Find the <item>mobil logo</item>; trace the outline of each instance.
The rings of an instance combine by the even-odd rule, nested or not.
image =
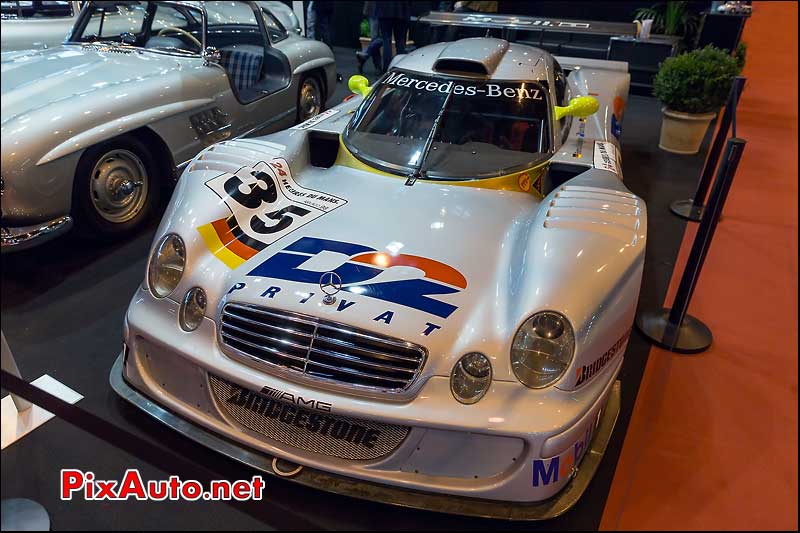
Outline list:
[[[437,299],[436,296],[459,293],[467,288],[467,281],[463,274],[451,266],[433,259],[416,255],[384,253],[368,246],[335,240],[310,237],[302,237],[275,254],[253,269],[248,275],[318,285],[322,274],[332,271],[341,278],[342,290],[356,294],[409,307],[443,318],[448,318],[459,306]],[[343,256],[341,262],[334,268],[317,269],[312,267],[314,261],[324,254],[329,256],[331,252]],[[396,267],[412,267],[416,270],[406,269],[400,279],[395,276],[380,276]]]
[[[535,459],[533,462],[533,487],[546,486],[557,482],[561,479],[568,479],[574,471],[588,448],[593,432],[594,426],[590,425],[582,437],[576,442],[564,453],[558,456],[548,459]]]

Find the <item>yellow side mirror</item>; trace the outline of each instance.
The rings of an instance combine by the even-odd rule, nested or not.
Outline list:
[[[599,107],[599,103],[597,99],[591,96],[580,96],[571,99],[568,105],[564,107],[560,106],[554,106],[555,112],[555,119],[559,120],[565,116],[587,117],[598,111]]]
[[[368,79],[361,75],[355,75],[350,77],[348,83],[348,87],[352,93],[359,94],[366,98],[369,94],[371,90]]]

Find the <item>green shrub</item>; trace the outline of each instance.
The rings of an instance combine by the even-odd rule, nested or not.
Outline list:
[[[654,81],[654,95],[662,101],[670,110],[688,113],[704,113],[716,111],[725,104],[734,79],[740,73],[740,65],[736,58],[722,50],[709,45],[704,48],[685,53],[668,59],[662,63]]]
[[[745,64],[746,58],[747,46],[744,41],[740,41],[736,49],[733,54],[737,61],[740,73],[743,69]]]

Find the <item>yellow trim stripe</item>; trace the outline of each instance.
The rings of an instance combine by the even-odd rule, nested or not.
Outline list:
[[[205,243],[208,248],[216,257],[230,268],[235,269],[243,264],[245,260],[232,252],[222,243],[211,223],[208,223],[197,228]]]
[[[459,181],[427,180],[418,180],[422,182],[458,186],[497,190],[507,190],[521,192],[530,192],[541,198],[542,194],[533,186],[547,169],[548,161],[545,161],[533,167],[514,173],[498,177]],[[386,172],[367,165],[355,157],[344,144],[340,135],[339,142],[340,146],[335,164],[397,179],[406,179],[402,176]],[[528,179],[524,181],[528,183],[527,191],[520,186],[524,174],[528,174]]]

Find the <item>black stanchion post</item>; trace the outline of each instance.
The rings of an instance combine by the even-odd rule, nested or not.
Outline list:
[[[708,154],[694,198],[673,201],[669,208],[675,215],[698,223],[702,218],[705,207],[704,202],[709,188],[731,125],[736,106],[743,90],[746,78],[739,76],[734,81],[720,122],[720,126]]]
[[[743,139],[733,138],[728,141],[723,159],[713,187],[707,208],[699,227],[671,309],[640,312],[636,319],[637,328],[652,342],[658,346],[671,351],[682,353],[697,353],[706,350],[711,344],[713,337],[709,328],[698,319],[686,313],[703,265],[729,190],[746,143]]]

